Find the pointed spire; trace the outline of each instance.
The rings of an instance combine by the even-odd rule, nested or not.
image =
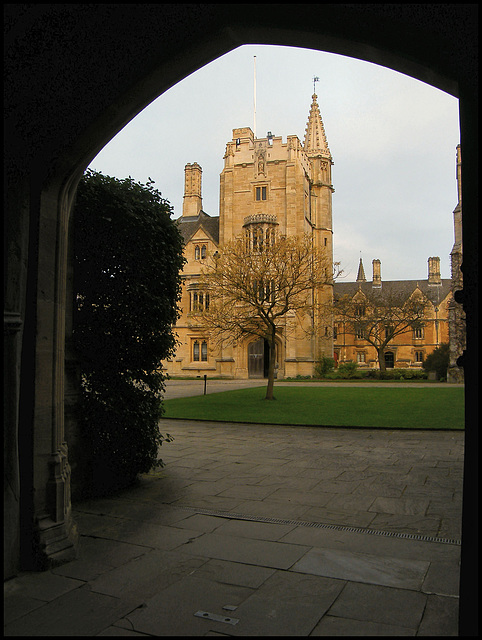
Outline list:
[[[329,149],[323,124],[317,100],[317,95],[314,93],[312,97],[312,102],[308,121],[305,132],[304,145],[305,152],[310,156],[322,156],[331,160],[331,153]]]
[[[357,282],[365,282],[366,280],[364,269],[363,265],[362,258],[360,258],[359,267],[358,269]]]

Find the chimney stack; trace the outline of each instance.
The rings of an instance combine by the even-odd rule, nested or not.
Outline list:
[[[202,176],[202,169],[198,163],[188,163],[185,167],[185,182],[182,217],[198,216],[202,208],[201,182]]]
[[[381,262],[379,259],[375,259],[372,261],[373,273],[372,284],[372,288],[381,288],[382,284],[381,279]]]
[[[428,285],[442,285],[441,279],[440,268],[440,257],[429,257],[428,260]]]

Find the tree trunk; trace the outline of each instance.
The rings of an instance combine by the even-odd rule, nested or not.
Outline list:
[[[276,358],[275,357],[276,353],[275,349],[276,345],[275,346],[274,330],[272,337],[268,340],[269,348],[269,358],[268,377],[268,381],[265,399],[268,400],[274,400],[274,382],[275,362]]]
[[[386,368],[385,357],[384,358],[385,353],[384,348],[381,348],[377,350],[380,372],[386,372]]]

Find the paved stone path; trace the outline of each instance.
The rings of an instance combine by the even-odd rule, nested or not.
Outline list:
[[[138,484],[110,498],[76,503],[74,511],[82,538],[79,559],[41,574],[26,573],[6,583],[5,635],[65,635],[236,636],[457,635],[463,448],[463,432],[453,432],[332,429],[165,420],[160,430],[172,432],[176,440],[160,448],[166,467],[141,478]]]
[[[166,381],[165,399],[195,396],[204,394],[205,383],[202,375],[200,378],[192,380],[173,379]],[[215,393],[230,390],[254,387],[266,387],[267,383],[266,379],[224,380],[207,378],[206,383],[206,394]],[[329,387],[338,386],[363,387],[367,388],[377,386],[386,387],[389,383],[390,387],[401,388],[407,388],[407,383],[399,382],[357,382],[353,381],[349,382],[326,382],[308,381],[304,382],[288,381],[275,381],[275,385],[290,386],[325,386]],[[422,382],[412,383],[418,387],[447,387],[447,383]]]

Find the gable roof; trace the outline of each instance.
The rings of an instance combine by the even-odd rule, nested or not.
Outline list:
[[[405,295],[407,300],[416,288],[417,288],[435,304],[441,303],[451,291],[452,283],[451,279],[441,279],[441,285],[429,285],[427,280],[411,280],[389,281],[382,281],[382,287],[373,287],[371,282],[334,282],[334,298],[339,299],[346,295],[353,297],[356,292],[360,290],[368,296],[374,293],[379,293],[383,296],[384,289],[392,291],[397,294]]]
[[[210,216],[201,210],[197,216],[182,216],[176,220],[182,235],[185,243],[189,241],[197,231],[201,228],[209,235],[217,245],[219,242],[219,216],[214,217]]]

